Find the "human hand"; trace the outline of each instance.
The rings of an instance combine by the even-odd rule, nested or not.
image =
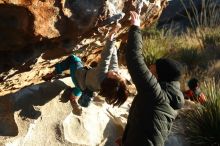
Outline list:
[[[134,11],[130,11],[131,20],[129,21],[131,21],[131,25],[134,25],[140,27],[140,15],[138,14]]]
[[[115,33],[121,28],[121,24],[119,23],[118,23],[110,30],[109,35],[109,39],[112,41],[115,37]]]

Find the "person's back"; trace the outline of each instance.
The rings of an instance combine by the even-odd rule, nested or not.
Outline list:
[[[149,69],[148,68],[145,63],[142,54],[142,38],[140,30],[139,25],[135,26],[136,22],[133,22],[134,25],[130,28],[128,39],[128,43],[126,51],[126,59],[129,72],[135,85],[137,90],[137,94],[133,101],[130,109],[127,123],[122,139],[122,146],[162,146],[168,135],[172,125],[172,123],[175,118],[177,113],[176,113],[175,109],[179,109],[183,106],[184,102],[183,94],[180,90],[180,84],[178,81],[180,77],[181,73],[181,65],[177,62],[173,60],[169,59],[161,59],[157,60],[155,66]],[[136,13],[132,12],[132,21],[136,21],[140,18]]]

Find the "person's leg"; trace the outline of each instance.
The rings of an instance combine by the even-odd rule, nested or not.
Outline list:
[[[82,92],[77,82],[75,75],[76,70],[84,67],[83,66],[83,65],[80,58],[74,55],[72,55],[72,61],[69,67],[70,67],[70,72],[71,78],[75,86],[76,87],[72,88],[72,92],[69,98],[71,105],[73,109],[72,112],[77,115],[81,115],[82,111],[82,110],[79,106],[76,101],[76,98],[82,95]]]
[[[77,96],[81,96],[82,93],[80,88],[77,82],[75,75],[75,71],[81,68],[83,68],[83,65],[80,58],[74,55],[72,55],[72,63],[70,65],[70,72],[71,78],[75,86],[73,89],[73,95]]]
[[[78,101],[79,104],[84,107],[88,107],[89,104],[93,95],[93,91],[91,91],[87,89],[82,92],[78,84],[77,83],[75,76],[75,71],[79,69],[84,67],[82,63],[80,58],[76,56],[73,55],[74,60],[70,65],[70,72],[72,80],[75,86],[73,89],[73,93],[72,94],[79,97],[80,96],[79,100]],[[72,101],[73,104],[76,101]]]
[[[70,55],[70,56],[61,62],[56,64],[55,67],[56,73],[59,74],[63,72],[65,70],[70,69],[71,71],[71,65],[75,64],[75,63],[79,64],[76,62],[80,62],[79,65],[73,65],[77,67],[75,68],[80,68],[78,67],[82,66],[81,59],[78,57],[74,55]],[[72,69],[76,69],[74,68],[76,67],[72,68]]]
[[[70,98],[69,96],[70,103],[72,107],[72,110],[73,114],[80,116],[82,112],[82,108],[77,104],[76,99],[77,97],[72,94],[71,94]]]
[[[71,77],[73,78],[74,75],[73,74],[75,73],[75,69],[77,69],[83,66],[81,62],[81,59],[78,57],[74,55],[70,55],[70,56],[66,58],[66,59],[59,63],[55,64],[55,70],[51,73],[49,73],[42,77],[43,80],[48,81],[49,81],[58,74],[60,74],[65,70],[70,69],[70,70],[72,73]]]

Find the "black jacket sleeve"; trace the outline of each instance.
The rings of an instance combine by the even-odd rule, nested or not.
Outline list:
[[[140,28],[136,26],[131,26],[128,36],[128,42],[126,50],[126,55],[125,53],[126,58],[127,66],[132,79],[137,89],[138,93],[144,94],[145,95],[149,93],[155,98],[159,98],[161,93],[161,89],[160,85],[155,77],[150,71],[147,66],[144,60],[144,58],[142,54],[142,45],[143,45],[142,41],[142,37]]]

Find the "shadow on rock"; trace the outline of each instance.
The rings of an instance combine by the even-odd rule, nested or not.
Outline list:
[[[41,116],[41,112],[38,108],[38,111],[35,106],[42,106],[57,96],[62,90],[67,89],[68,89],[69,85],[68,87],[66,84],[59,80],[56,80],[52,82],[46,82],[31,86],[27,87],[26,87],[15,93],[6,95],[0,97],[0,136],[14,136],[18,135],[18,128],[14,118],[14,112],[17,111],[21,110],[19,114],[21,117],[25,118],[36,119],[40,117]]]
[[[111,145],[116,142],[117,139],[122,136],[124,130],[122,124],[120,120],[120,118],[117,118],[112,115],[108,117],[110,118],[110,119],[105,128],[103,135],[103,138],[104,136],[106,140],[104,146],[108,146]]]
[[[32,44],[34,44],[39,41],[39,37],[35,36],[34,33],[34,16],[28,9],[21,6],[17,6],[12,4],[0,4],[0,53],[0,65],[1,63],[0,69],[0,73],[6,71],[10,70],[13,67],[21,66],[23,64],[27,62],[25,61],[32,59],[33,61],[36,57],[33,56],[33,50],[30,49]]]

